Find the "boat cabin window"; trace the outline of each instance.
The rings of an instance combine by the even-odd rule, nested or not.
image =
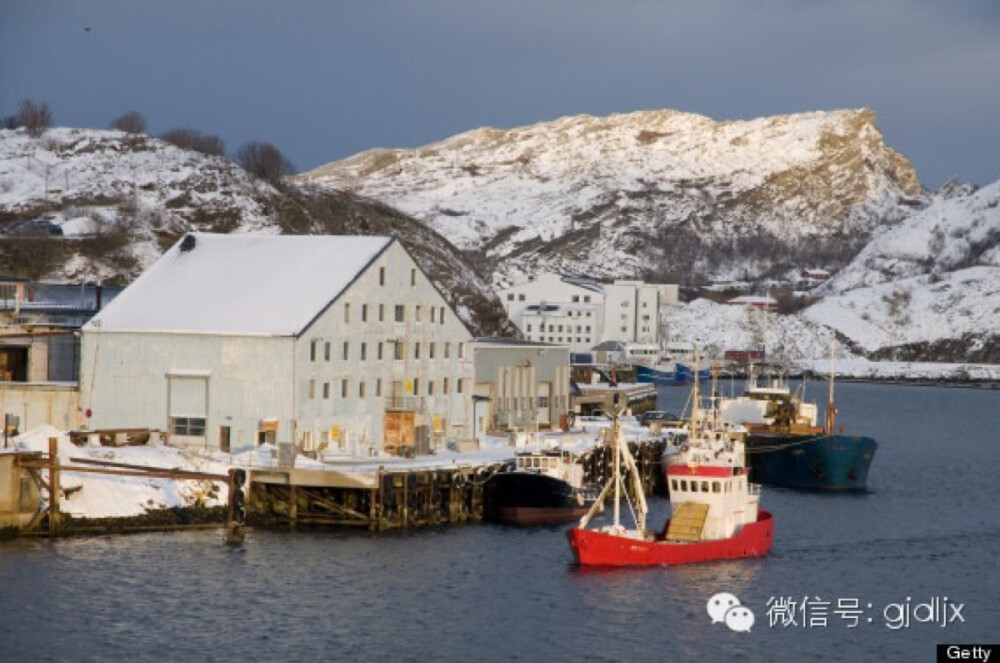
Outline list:
[[[687,491],[687,481],[685,480],[683,480],[679,483],[681,483],[681,491]]]
[[[676,479],[672,479],[671,482],[671,489],[676,491],[677,489],[678,491],[678,483]]]
[[[702,481],[701,484],[701,491],[706,493],[709,492],[709,488],[708,483],[707,481]]]
[[[714,481],[712,485],[712,492],[715,493],[720,493],[721,491],[721,485],[719,481]]]

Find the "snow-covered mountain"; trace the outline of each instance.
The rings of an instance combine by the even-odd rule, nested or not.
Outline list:
[[[223,158],[186,150],[147,136],[89,129],[53,128],[37,139],[20,130],[0,130],[0,274],[59,281],[100,281],[119,284],[130,282],[183,234],[191,230],[214,232],[319,234],[390,234],[398,236],[470,325],[479,332],[494,333],[505,327],[502,306],[474,266],[447,240],[418,221],[380,203],[347,193],[324,192],[302,187],[275,187],[250,177],[243,169]]]
[[[464,250],[477,253],[491,266],[497,282],[514,273],[545,269],[602,276],[673,275],[687,280],[694,273],[719,277],[758,276],[805,263],[837,269],[847,262],[874,235],[905,217],[921,200],[922,188],[909,161],[886,146],[869,110],[818,112],[721,123],[699,115],[663,110],[597,117],[575,116],[509,130],[479,129],[416,149],[372,150],[300,175],[298,181],[376,198],[422,220]]]

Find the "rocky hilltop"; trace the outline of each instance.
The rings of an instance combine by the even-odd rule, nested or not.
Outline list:
[[[489,267],[496,282],[514,273],[546,269],[604,276],[672,276],[684,281],[699,278],[762,277],[805,263],[835,270],[847,263],[875,235],[903,219],[913,208],[926,204],[914,167],[901,155],[885,145],[872,112],[866,109],[808,113],[729,122],[669,110],[636,112],[605,117],[575,116],[509,130],[479,129],[416,149],[372,150],[300,175],[296,181],[332,190],[353,192],[382,201],[419,219]]]
[[[229,160],[183,149],[147,136],[87,129],[55,128],[34,139],[21,130],[0,130],[0,274],[52,281],[101,281],[118,285],[130,282],[187,231],[310,234],[381,234],[398,236],[464,319],[478,333],[499,333],[508,327],[500,303],[474,265],[446,239],[417,220],[378,202],[349,193],[321,191],[299,186],[274,186],[254,179]]]

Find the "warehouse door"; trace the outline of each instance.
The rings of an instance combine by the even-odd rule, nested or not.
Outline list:
[[[206,430],[208,387],[208,377],[169,376],[168,405],[170,439],[174,444],[203,447],[207,445]]]

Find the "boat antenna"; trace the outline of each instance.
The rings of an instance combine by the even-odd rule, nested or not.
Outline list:
[[[695,433],[695,428],[697,425],[699,414],[700,401],[699,390],[699,346],[695,342],[694,351],[693,364],[694,384],[692,394],[691,432],[693,437]]]

